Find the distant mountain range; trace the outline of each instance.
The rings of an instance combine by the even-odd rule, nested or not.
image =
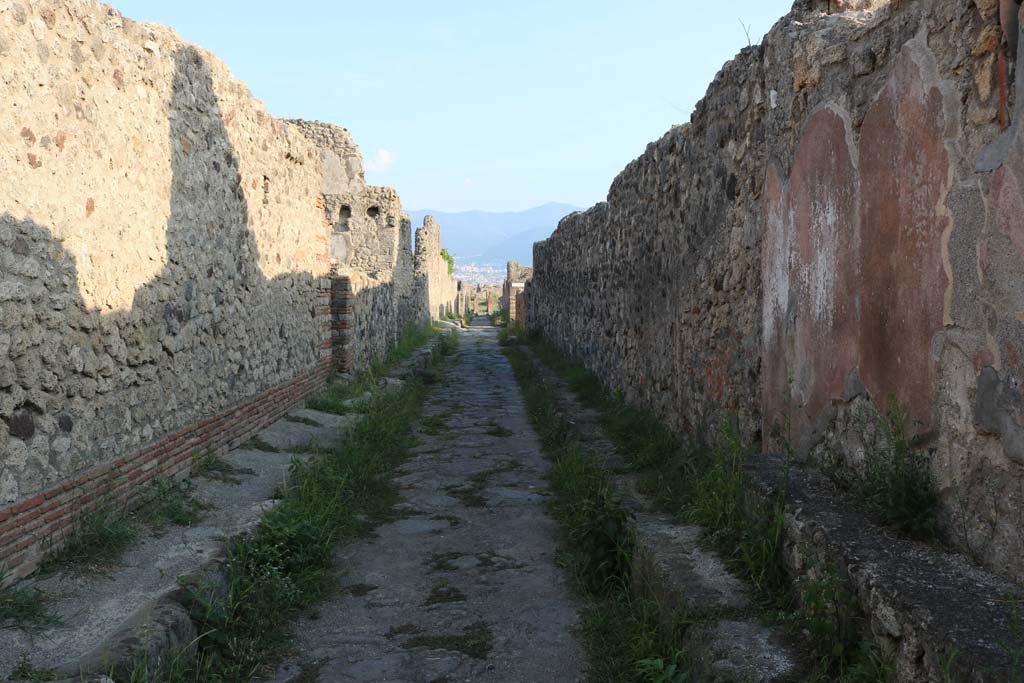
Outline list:
[[[441,225],[442,245],[455,255],[459,264],[489,265],[502,266],[511,259],[527,265],[532,265],[532,242],[545,239],[553,232],[562,217],[580,209],[572,205],[561,203],[549,203],[538,207],[518,212],[492,212],[472,211],[451,213],[442,211],[422,210],[409,212],[414,228],[421,225],[424,215],[433,215]]]

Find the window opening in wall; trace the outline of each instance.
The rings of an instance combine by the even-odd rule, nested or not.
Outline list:
[[[367,215],[371,218],[376,219],[380,214],[380,208],[376,206],[372,206],[367,209]]]

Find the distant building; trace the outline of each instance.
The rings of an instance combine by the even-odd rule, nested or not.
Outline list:
[[[526,283],[532,279],[533,269],[522,265],[514,261],[508,261],[507,266],[507,275],[503,284],[502,307],[508,311],[509,325],[514,326],[521,318],[525,311],[523,294]]]

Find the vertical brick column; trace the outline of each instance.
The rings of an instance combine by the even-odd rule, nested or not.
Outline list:
[[[331,298],[330,313],[332,356],[332,363],[335,370],[341,372],[351,372],[354,367],[354,339],[355,331],[354,308],[355,300],[351,280],[348,276],[331,275]]]

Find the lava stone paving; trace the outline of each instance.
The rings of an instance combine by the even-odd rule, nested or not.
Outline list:
[[[584,659],[578,637],[579,607],[556,560],[559,527],[546,511],[547,490],[544,475],[548,466],[511,369],[498,344],[496,330],[476,323],[462,334],[459,349],[444,368],[425,405],[411,459],[396,472],[394,480],[402,495],[398,519],[375,528],[372,536],[339,549],[336,559],[340,572],[338,593],[296,622],[293,655],[278,668],[274,683],[365,682],[453,683],[457,681],[566,682],[583,681]]]

